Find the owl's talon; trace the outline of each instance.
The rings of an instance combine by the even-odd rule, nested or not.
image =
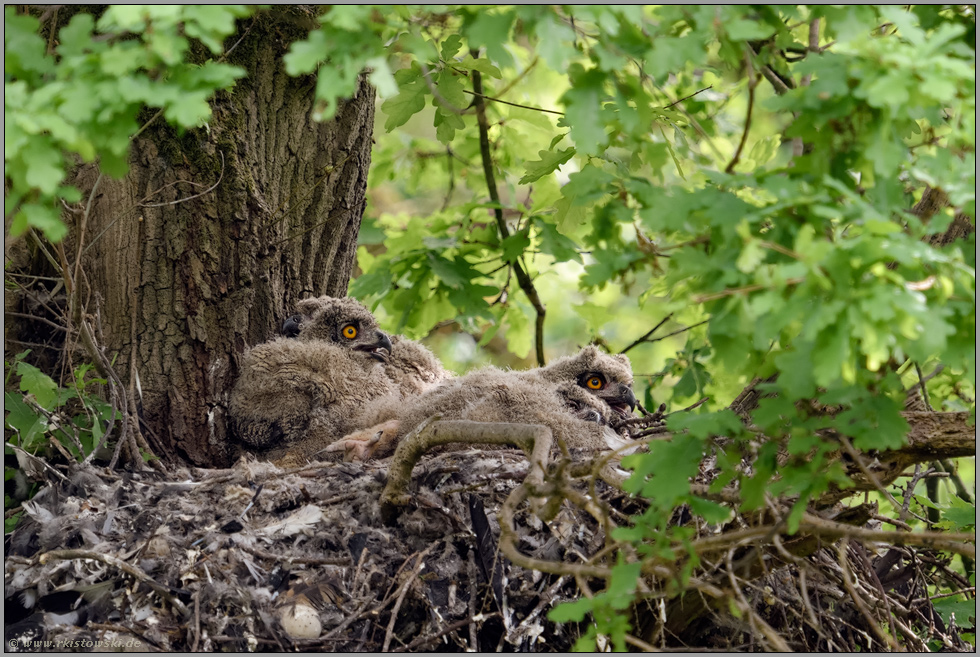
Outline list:
[[[333,452],[344,451],[344,461],[366,461],[376,456],[383,456],[392,451],[397,439],[399,424],[398,420],[391,420],[371,428],[350,434],[326,447],[324,451]]]

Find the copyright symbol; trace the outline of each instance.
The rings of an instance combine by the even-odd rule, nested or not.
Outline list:
[[[8,647],[12,650],[16,649],[17,645],[17,640],[15,639],[12,639],[8,640]]]

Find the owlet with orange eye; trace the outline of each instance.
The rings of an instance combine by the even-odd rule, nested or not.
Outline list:
[[[445,370],[438,358],[421,343],[396,335],[391,337],[391,353],[384,361],[385,374],[396,389],[390,404],[392,408],[401,408],[400,396],[411,397],[420,394],[455,375]],[[324,314],[340,300],[328,296],[306,299],[297,304],[296,312],[283,323],[282,335],[303,339],[331,339],[355,346],[377,323],[365,308],[366,320],[362,314],[350,314],[349,321],[337,325],[336,339],[329,335],[329,329],[322,326]],[[379,415],[385,415],[386,411],[378,410]]]
[[[591,344],[576,355],[559,358],[548,366],[522,371],[504,371],[490,366],[443,383],[421,395],[394,406],[382,406],[383,414],[370,409],[371,414],[358,422],[368,428],[349,435],[327,448],[328,452],[344,452],[346,458],[363,460],[387,455],[425,419],[437,413],[445,420],[461,419],[482,422],[505,422],[543,425],[551,429],[555,438],[571,449],[601,450],[622,447],[628,443],[612,428],[614,416],[628,417],[636,406],[631,365],[626,356],[605,354]]]
[[[282,331],[287,335],[248,349],[239,360],[240,375],[230,395],[228,409],[233,433],[241,442],[271,459],[277,456],[276,452],[318,434],[327,436],[319,439],[325,443],[356,428],[350,423],[358,411],[370,402],[393,392],[394,386],[383,367],[391,357],[392,341],[378,326],[370,311],[354,299],[323,297],[300,302],[297,315],[287,320]]]
[[[589,345],[577,354],[561,358],[544,367],[533,371],[543,378],[566,389],[569,384],[574,383],[586,394],[593,396],[603,412],[603,421],[608,421],[612,416],[629,417],[638,404],[632,389],[633,380],[630,362],[624,354],[606,354],[593,345]]]

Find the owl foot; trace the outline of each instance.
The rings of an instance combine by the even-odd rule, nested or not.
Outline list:
[[[400,424],[398,420],[391,420],[367,429],[352,433],[328,446],[324,451],[333,452],[344,451],[344,461],[365,461],[375,457],[386,456],[394,451],[397,441]]]

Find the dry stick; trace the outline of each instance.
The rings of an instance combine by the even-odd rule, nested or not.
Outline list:
[[[21,313],[5,310],[3,314],[15,317],[19,317],[43,323],[59,331],[64,332],[69,331],[65,327],[45,318],[29,314]]]
[[[476,596],[477,582],[476,567],[474,550],[471,546],[468,551],[467,572],[467,576],[470,587],[470,592],[468,604],[468,609],[470,617],[469,628],[470,651],[479,652],[476,624],[473,620],[476,616]]]
[[[55,550],[44,553],[38,557],[38,561],[43,565],[52,560],[64,560],[87,559],[98,561],[117,569],[146,584],[167,601],[184,616],[188,616],[190,612],[186,606],[173,595],[169,587],[160,584],[150,577],[140,569],[116,557],[91,550],[69,550]]]
[[[408,574],[400,589],[396,602],[392,610],[381,652],[388,652],[389,647],[398,613],[409,588],[415,581],[418,574],[424,565],[424,559],[427,555],[440,541],[436,541],[419,554],[416,564],[412,572]]]
[[[855,552],[861,560],[861,564],[864,569],[869,575],[868,579],[874,584],[877,591],[880,596],[885,608],[885,612],[888,618],[890,631],[893,638],[896,634],[895,623],[894,624],[895,616],[887,594],[881,582],[868,557],[864,546],[859,544],[858,548]]]
[[[730,174],[734,173],[734,168],[739,161],[747,139],[750,130],[755,97],[755,88],[758,83],[758,79],[755,75],[750,56],[747,51],[745,54],[745,61],[749,78],[748,87],[748,101],[746,117],[743,132],[740,141],[734,154],[731,160],[725,169],[725,173]]]
[[[89,198],[84,212],[82,216],[77,238],[78,242],[74,272],[73,281],[74,288],[72,314],[73,319],[76,323],[80,321],[82,314],[82,310],[80,300],[81,286],[79,282],[81,271],[81,266],[85,233],[88,221],[91,215],[91,211],[96,193],[104,175],[100,172],[89,194]]]
[[[501,239],[504,240],[511,235],[504,219],[494,173],[489,140],[489,126],[486,114],[486,107],[483,96],[482,77],[479,71],[473,70],[473,85],[476,98],[475,104],[478,127],[481,156],[490,199],[495,206],[493,210]],[[539,366],[545,366],[543,331],[546,311],[530,277],[519,262],[515,261],[512,265],[520,286],[536,311],[535,335],[536,359]]]
[[[751,625],[773,644],[777,652],[792,652],[779,634],[763,619],[758,615],[745,597],[741,587],[739,586],[733,569],[732,556],[734,549],[727,551],[725,559],[727,574],[743,613],[747,613]]]
[[[457,442],[474,444],[516,445],[524,451],[532,463],[525,481],[540,486],[544,481],[544,473],[552,443],[552,431],[543,425],[508,423],[498,423],[476,422],[467,420],[439,421],[435,415],[399,443],[389,466],[387,483],[380,498],[383,515],[392,518],[398,507],[406,506],[411,500],[407,490],[413,467],[425,452],[437,446]]]
[[[861,454],[857,451],[845,436],[839,435],[839,440],[841,445],[851,458],[855,461],[862,473],[869,481],[875,489],[887,499],[900,514],[900,517],[903,521],[908,519],[909,513],[908,509],[903,507],[892,495],[878,480],[865,464]]]
[[[661,652],[660,650],[651,644],[640,639],[631,634],[628,633],[624,635],[624,642],[646,652]]]
[[[912,533],[895,531],[871,530],[828,520],[806,512],[800,522],[800,528],[810,533],[835,539],[846,538],[867,541],[889,543],[893,545],[925,547],[961,554],[975,559],[976,551],[975,545],[976,535],[969,533],[935,532],[918,532]]]
[[[431,643],[441,638],[446,635],[463,628],[467,625],[475,626],[475,621],[485,621],[500,616],[500,612],[493,612],[485,615],[480,614],[458,621],[431,635],[417,638],[408,644],[393,650],[390,652],[407,652]]]
[[[195,632],[191,648],[191,652],[197,652],[200,636],[200,589],[195,592],[194,599]]]
[[[532,611],[515,627],[506,635],[507,641],[513,644],[516,640],[517,635],[522,628],[531,623],[543,612],[546,607],[554,603],[556,593],[568,580],[569,576],[561,576],[552,584],[548,588],[543,594],[540,594],[540,601]]]
[[[885,634],[881,628],[878,621],[872,614],[857,592],[851,579],[851,574],[846,553],[848,541],[844,540],[838,547],[838,560],[841,567],[842,580],[845,587],[859,611],[881,643],[889,646],[891,650],[897,652],[901,650],[894,638]]]

